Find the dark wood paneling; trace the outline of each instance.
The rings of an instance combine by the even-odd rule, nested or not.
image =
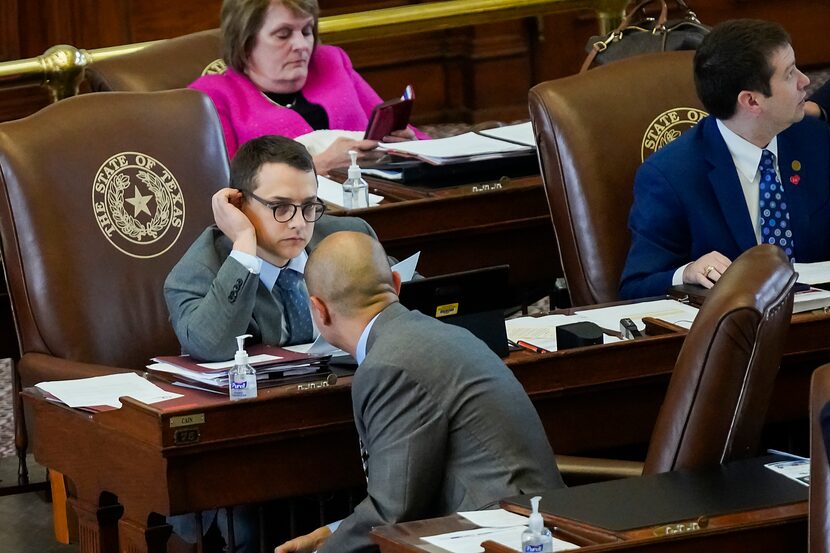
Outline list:
[[[20,56],[20,41],[18,31],[18,0],[0,0],[0,61],[18,59]]]
[[[584,46],[597,29],[596,18],[590,9],[549,16],[397,38],[346,44],[346,48],[359,71],[385,99],[397,95],[407,82],[415,85],[419,99],[414,118],[417,123],[461,121],[510,120],[527,117],[526,100],[528,88],[539,82],[576,73],[585,55]],[[50,46],[61,42],[91,48],[171,37],[217,26],[221,0],[30,0],[0,0],[0,57],[12,58],[37,56]],[[712,24],[734,17],[758,17],[781,22],[791,33],[799,62],[807,66],[830,64],[830,43],[823,39],[826,23],[830,18],[830,3],[805,0],[692,0],[693,7],[705,23]],[[376,8],[423,3],[427,0],[323,0],[322,15],[333,15]],[[41,105],[22,93],[0,95],[0,120],[23,116]]]
[[[749,17],[775,21],[784,26],[790,34],[798,63],[803,66],[830,65],[830,42],[826,40],[828,24],[830,20],[830,3],[804,0],[693,0],[691,4],[702,21],[708,24],[713,24],[736,17]]]

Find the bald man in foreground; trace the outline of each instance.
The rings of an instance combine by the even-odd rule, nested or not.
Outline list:
[[[309,257],[305,272],[313,315],[319,332],[331,343],[352,354],[359,363],[352,385],[352,402],[368,483],[368,495],[332,534],[327,526],[277,547],[276,553],[301,552],[350,553],[376,551],[369,533],[373,526],[446,515],[454,512],[488,507],[504,497],[525,493],[535,493],[563,486],[544,428],[525,391],[504,363],[482,342],[465,330],[409,310],[398,302],[401,278],[391,270],[381,244],[367,235],[354,232],[337,232],[324,239]]]

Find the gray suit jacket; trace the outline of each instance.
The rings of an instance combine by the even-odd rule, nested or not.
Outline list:
[[[262,285],[258,276],[250,273],[245,267],[229,256],[232,249],[232,242],[215,226],[210,226],[202,233],[168,275],[164,285],[164,293],[173,326],[184,352],[205,360],[219,360],[232,359],[236,348],[235,336],[250,333],[253,337],[250,343],[285,344],[289,338],[283,331],[283,307],[280,300]],[[324,215],[315,225],[314,233],[306,249],[309,253],[328,235],[338,231],[359,231],[376,237],[370,226],[362,219],[350,217],[337,217]]]
[[[539,492],[563,486],[544,428],[524,389],[503,362],[483,343],[466,330],[436,320],[394,303],[383,310],[369,333],[367,355],[352,379],[352,403],[358,432],[367,454],[368,495],[321,548],[319,553],[347,553],[375,551],[369,532],[373,526],[446,515],[456,511],[479,509],[510,495]]]

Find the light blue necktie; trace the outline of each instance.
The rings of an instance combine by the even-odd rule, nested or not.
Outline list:
[[[301,285],[302,273],[287,268],[281,270],[276,282],[276,287],[279,291],[288,324],[288,331],[289,339],[287,344],[299,344],[312,342],[313,336],[313,327],[309,307],[309,300],[307,294]]]
[[[780,246],[785,252],[790,260],[795,262],[795,245],[790,223],[790,218],[787,205],[782,186],[775,169],[775,155],[764,148],[759,166],[761,178],[760,182],[759,195],[761,242]]]

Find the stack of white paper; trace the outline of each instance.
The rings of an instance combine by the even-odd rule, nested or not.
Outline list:
[[[459,515],[482,527],[476,529],[453,532],[439,535],[423,537],[422,540],[453,553],[479,553],[485,550],[479,545],[485,541],[494,541],[517,551],[521,551],[521,537],[528,524],[528,518],[501,509],[484,511],[458,512]],[[578,549],[578,546],[553,537],[553,551],[562,551]]]
[[[698,313],[698,309],[675,300],[667,299],[646,302],[642,302],[580,311],[575,312],[586,320],[592,321],[602,328],[619,331],[621,318],[630,318],[642,332],[646,325],[642,321],[643,317],[652,317],[689,329]]]
[[[460,135],[439,139],[419,141],[409,141],[393,143],[382,143],[377,147],[393,154],[411,156],[436,165],[466,161],[474,161],[523,154],[533,151],[533,147],[497,139],[472,132],[468,132]]]
[[[40,382],[36,387],[52,395],[56,399],[70,407],[75,408],[104,406],[121,407],[120,397],[128,396],[144,403],[150,404],[180,397],[183,395],[164,390],[133,372],[129,372],[88,378],[69,380]]]

